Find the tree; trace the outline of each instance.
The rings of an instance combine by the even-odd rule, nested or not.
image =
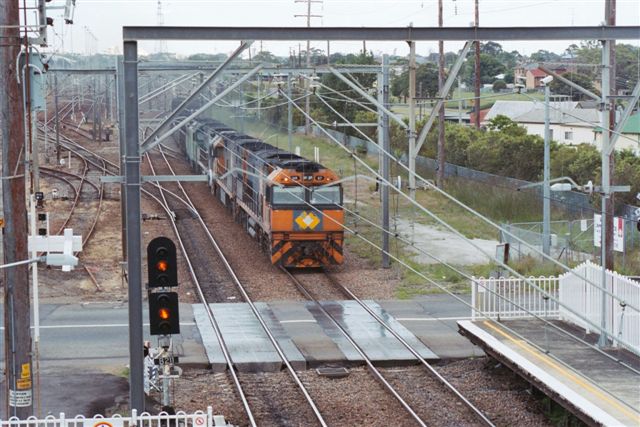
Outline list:
[[[506,74],[508,69],[504,62],[489,54],[481,53],[480,57],[481,65],[481,84],[489,84],[495,82],[495,76],[501,74]],[[471,59],[465,63],[461,72],[464,81],[469,85],[473,85],[474,81],[473,77],[474,75],[474,61],[472,56]]]
[[[438,70],[436,65],[432,63],[424,63],[426,64],[419,65],[416,70],[416,87],[418,91],[421,86],[422,90],[418,95],[424,97],[433,97],[437,95],[438,89]],[[406,97],[409,93],[409,71],[408,69],[392,80],[391,86],[391,94],[394,96],[401,96]]]
[[[264,50],[256,54],[252,59],[252,61],[259,62],[277,64],[282,63],[282,60],[269,51]]]
[[[187,58],[188,60],[197,61],[206,61],[219,62],[223,61],[227,58],[227,54],[221,54],[223,53],[217,54],[196,53],[191,55]]]
[[[356,113],[362,109],[359,105],[338,96],[324,88],[319,88],[317,92],[321,95],[327,95],[325,101],[341,114],[345,116],[347,120],[354,122]],[[361,103],[368,102],[354,90],[341,80],[332,74],[324,74],[321,80],[322,84],[327,86]],[[372,53],[362,52],[358,55],[352,54],[345,55],[337,54],[331,54],[333,64],[370,65],[376,64]],[[377,79],[376,74],[351,73],[348,78],[352,78],[362,87],[367,91],[371,91],[374,83]],[[336,114],[322,102],[318,101],[316,112],[324,112],[331,122],[336,119]],[[348,133],[356,135],[353,130],[347,130]]]
[[[502,53],[503,51],[502,46],[498,43],[490,41],[485,43],[481,43],[480,48],[481,53],[484,53],[490,55],[496,56]]]
[[[497,80],[493,83],[493,87],[492,88],[494,92],[498,92],[507,88],[507,86],[504,80]]]
[[[559,61],[561,58],[561,56],[553,52],[541,49],[531,55],[530,58],[532,61],[539,62],[546,62]]]

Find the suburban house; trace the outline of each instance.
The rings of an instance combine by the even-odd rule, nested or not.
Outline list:
[[[499,115],[505,116],[515,121],[517,117],[536,109],[543,111],[545,103],[541,101],[537,102],[531,101],[518,101],[498,100],[493,105],[485,116],[483,122],[484,125],[485,123]],[[567,111],[576,109],[578,103],[573,101],[552,101],[550,105],[551,110]]]
[[[616,145],[616,150],[622,150],[627,149],[631,150],[638,155],[640,155],[640,112],[637,112],[630,116],[622,130],[621,134],[618,138]],[[600,126],[593,129],[596,136],[595,139],[596,146],[600,149],[602,142],[602,134]]]
[[[595,140],[595,128],[600,122],[600,112],[594,109],[572,109],[570,110],[550,110],[550,123],[551,139],[566,145],[578,145],[584,143],[594,144]],[[527,128],[528,134],[538,135],[544,138],[545,118],[544,109],[534,109],[515,118],[514,121]]]
[[[541,80],[548,75],[538,67],[538,63],[530,63],[526,64],[521,64],[516,67],[514,71],[514,77],[517,84],[519,81],[523,81],[526,89],[531,90],[539,89],[542,87]],[[564,66],[549,66],[554,72],[560,75],[567,73],[568,69]]]
[[[594,108],[579,108],[589,105],[584,102],[565,101],[565,102],[550,102],[550,122],[551,138],[559,143],[567,145],[577,145],[585,143],[593,144],[600,150],[602,139],[600,124],[602,119],[601,112]],[[544,137],[545,109],[545,102],[519,101],[496,101],[484,118],[482,124],[486,125],[489,121],[499,115],[505,116],[527,129],[527,133]],[[636,113],[629,118],[616,145],[616,150],[630,149],[640,155],[640,113]]]

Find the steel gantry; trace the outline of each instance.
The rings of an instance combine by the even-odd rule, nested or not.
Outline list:
[[[124,91],[123,95],[125,141],[124,148],[125,193],[127,234],[129,294],[130,404],[132,409],[144,410],[144,401],[142,361],[143,347],[142,320],[142,249],[140,201],[142,178],[140,173],[141,153],[138,129],[138,40],[248,40],[287,41],[295,40],[328,41],[390,41],[403,42],[436,41],[537,40],[602,40],[637,39],[640,32],[640,26],[523,27],[460,27],[456,28],[430,27],[330,27],[318,28],[296,27],[289,28],[277,27],[191,27],[153,26],[147,27],[132,26],[123,28],[124,76]],[[384,112],[385,107],[372,98],[374,104]]]

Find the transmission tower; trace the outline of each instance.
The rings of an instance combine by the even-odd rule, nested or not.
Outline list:
[[[162,4],[161,0],[157,0],[157,26],[164,26],[164,15],[162,9]],[[158,40],[155,47],[156,53],[163,53],[167,52],[167,47],[166,40]]]

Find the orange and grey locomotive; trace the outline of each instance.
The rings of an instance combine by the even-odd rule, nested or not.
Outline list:
[[[192,123],[181,135],[187,157],[192,165],[209,176],[209,183],[215,196],[230,210],[236,219],[270,256],[273,264],[291,268],[318,267],[343,263],[344,223],[344,213],[342,207],[342,188],[335,173],[322,165],[266,143],[261,140],[238,132],[217,121],[210,119],[202,119]]]

